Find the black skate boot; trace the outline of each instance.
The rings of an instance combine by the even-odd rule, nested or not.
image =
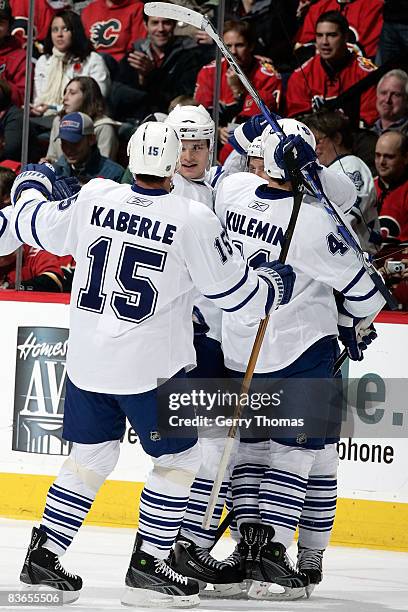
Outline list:
[[[199,605],[199,586],[197,582],[186,577],[171,568],[167,560],[161,560],[141,550],[142,538],[137,535],[129,567],[127,572],[125,581],[127,588],[121,599],[122,604],[139,607],[170,607],[191,608]]]
[[[20,580],[27,589],[39,590],[44,589],[55,589],[63,592],[63,603],[70,603],[78,599],[82,585],[82,578],[68,572],[61,566],[58,555],[43,547],[47,540],[47,535],[45,531],[40,528],[34,527],[32,531],[32,537],[20,576]]]
[[[240,566],[240,557],[234,552],[225,560],[219,561],[212,556],[209,549],[198,546],[194,542],[180,535],[170,556],[170,563],[172,568],[186,576],[193,578],[199,582],[200,588],[200,595],[207,597],[228,598],[237,598],[242,596],[243,587],[241,585],[243,578]],[[208,585],[214,585],[213,588],[206,588]]]
[[[267,600],[285,600],[303,598],[305,594],[305,588],[309,583],[309,578],[294,568],[287,554],[285,548],[281,543],[272,541],[275,533],[273,527],[260,524],[241,524],[242,540],[240,544],[240,553],[245,560],[246,574],[248,578],[252,578],[252,583],[248,591],[248,598]],[[247,561],[244,554],[247,554]],[[279,585],[277,590],[275,585]]]
[[[298,545],[297,569],[309,577],[310,584],[306,588],[306,595],[309,599],[315,587],[315,586],[321,582],[323,577],[322,566],[323,555],[324,551],[322,550],[306,548]]]

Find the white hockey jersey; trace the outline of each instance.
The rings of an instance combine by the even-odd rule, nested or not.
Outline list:
[[[357,192],[357,198],[355,203],[348,214],[347,218],[358,236],[363,250],[373,254],[378,251],[377,243],[372,241],[373,235],[380,236],[380,224],[378,218],[376,189],[374,183],[370,170],[363,160],[353,155],[341,155],[330,165],[330,169],[334,170],[347,176],[353,181]]]
[[[12,233],[10,224],[10,220],[12,213],[12,206],[8,206],[0,210],[0,256],[8,255],[13,252],[21,246],[22,242],[16,238],[16,236]]]
[[[291,364],[313,344],[324,336],[337,335],[337,310],[332,289],[344,293],[346,309],[357,317],[364,317],[379,310],[384,301],[353,250],[342,240],[332,219],[319,204],[308,196],[304,197],[287,258],[297,275],[292,299],[289,303],[272,313],[256,366],[256,372],[265,373],[279,370]],[[265,260],[272,261],[278,259],[293,205],[293,199],[290,192],[259,185],[259,179],[252,174],[240,173],[224,179],[218,191],[215,208],[217,214],[228,231],[229,239],[241,252],[249,265],[255,267]],[[257,330],[243,326],[239,316],[232,313],[223,313],[222,326],[222,346],[227,367],[239,371],[245,371]]]
[[[58,202],[48,202],[34,189],[24,190],[15,207],[15,229],[26,243],[40,247],[58,255],[71,254],[77,261],[71,296],[69,345],[67,359],[67,372],[74,384],[85,390],[116,394],[140,393],[157,387],[157,378],[169,378],[182,368],[196,364],[191,319],[195,287],[215,301],[222,308],[240,311],[254,323],[264,316],[268,290],[267,284],[254,273],[249,274],[245,262],[231,246],[217,217],[204,205],[159,189],[150,190],[118,184],[107,179],[94,179],[82,188],[78,197]]]
[[[198,181],[189,180],[177,173],[173,178],[173,182],[174,188],[172,194],[183,196],[195,201],[198,201],[206,205],[212,212],[214,208],[214,193],[212,188],[206,180]],[[218,341],[221,341],[221,327],[222,311],[210,300],[198,292],[193,302],[199,309],[204,317],[206,322],[209,327],[208,336]]]

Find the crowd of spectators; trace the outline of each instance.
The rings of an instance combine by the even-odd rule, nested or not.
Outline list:
[[[141,0],[35,0],[34,46],[27,50],[29,0],[0,0],[0,207],[5,206],[13,176],[20,168],[27,51],[33,63],[28,160],[53,162],[58,176],[76,176],[82,184],[97,176],[119,181],[129,181],[125,150],[129,136],[147,115],[161,121],[177,103],[201,104],[213,113],[216,70],[214,44],[206,33],[168,19],[145,16]],[[408,0],[225,0],[224,42],[270,109],[282,115],[300,118],[314,131],[320,163],[347,173],[357,186],[358,199],[350,214],[351,224],[385,276],[389,275],[391,287],[408,285],[408,272],[388,273],[387,260],[407,260],[408,213]],[[259,112],[255,103],[226,61],[221,59],[217,161],[223,164],[232,150],[227,140],[235,126]],[[218,1],[182,0],[178,3],[204,13],[216,24]],[[398,290],[402,305],[408,308],[407,291]],[[52,290],[62,290],[57,282]]]

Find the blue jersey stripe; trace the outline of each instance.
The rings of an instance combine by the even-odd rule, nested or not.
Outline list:
[[[378,291],[377,287],[373,287],[368,293],[362,296],[355,296],[347,297],[345,298],[349,301],[363,301],[368,299],[372,297]]]
[[[36,207],[32,216],[31,223],[32,234],[34,239],[38,245],[41,249],[46,250],[39,240],[35,225],[36,219],[36,218],[41,207],[45,202],[46,201],[41,201]]]
[[[259,279],[256,287],[241,303],[236,306],[232,308],[226,309],[228,308],[224,308],[222,309],[226,312],[234,312],[242,308],[243,307],[255,296],[259,289]]]
[[[219,299],[227,296],[231,294],[237,290],[243,285],[244,285],[247,280],[249,272],[249,268],[247,265],[246,268],[244,275],[240,281],[238,283],[228,290],[224,292],[217,294],[207,294],[203,297],[214,300],[215,299]]]
[[[0,211],[0,217],[2,220],[2,225],[0,229],[0,237],[1,237],[6,229],[7,225],[7,220],[4,214]]]
[[[341,292],[343,295],[347,293],[353,286],[355,286],[365,273],[365,268],[361,268],[360,270],[355,276],[349,283]]]

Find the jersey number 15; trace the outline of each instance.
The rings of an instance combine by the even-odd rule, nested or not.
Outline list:
[[[135,323],[140,323],[153,315],[157,304],[158,290],[149,278],[138,273],[138,268],[145,268],[162,272],[165,266],[167,253],[153,248],[123,243],[115,275],[116,280],[122,291],[112,291],[109,304],[119,319]],[[78,308],[101,314],[105,307],[107,295],[103,290],[106,271],[112,239],[107,237],[101,237],[89,246],[87,255],[90,260],[87,283],[85,288],[80,289],[77,304]]]

